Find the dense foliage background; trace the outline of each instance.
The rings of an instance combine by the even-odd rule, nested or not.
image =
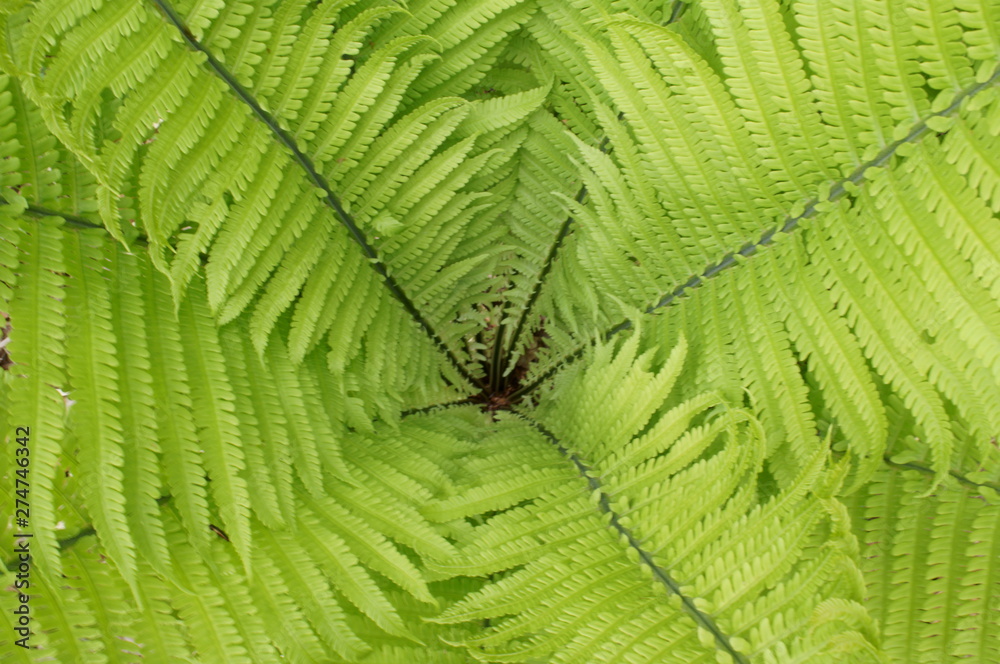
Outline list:
[[[410,0],[0,0],[0,382],[2,557],[0,660],[15,662],[550,662],[639,663],[1000,662],[1000,11],[995,0]],[[18,582],[30,580],[31,639],[18,644]],[[30,574],[20,578],[16,533],[30,532]]]

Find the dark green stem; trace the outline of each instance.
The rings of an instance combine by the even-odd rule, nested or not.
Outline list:
[[[885,463],[893,468],[901,470],[915,470],[932,476],[936,476],[936,472],[930,468],[916,463],[900,463],[892,461],[890,457],[887,455],[883,457]],[[992,482],[976,482],[953,470],[949,470],[949,474],[960,483],[967,486],[975,488],[989,488],[994,490],[1000,492],[1000,484]]]
[[[410,409],[406,410],[401,413],[401,417],[405,418],[409,416],[429,413],[435,411],[447,409],[460,406],[470,405],[474,403],[470,398],[466,398],[457,401],[444,403],[433,404],[428,406]]]
[[[93,222],[82,217],[62,212],[41,206],[30,204],[25,208],[25,212],[33,216],[48,217],[59,217],[69,224],[85,228],[89,228],[106,229],[102,224]],[[7,203],[2,198],[0,202]]]

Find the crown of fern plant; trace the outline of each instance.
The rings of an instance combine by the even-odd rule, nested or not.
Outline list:
[[[456,664],[481,661],[532,664],[1000,663],[1000,94],[1000,1],[968,0],[0,0],[0,427],[5,441],[0,467],[0,662]]]

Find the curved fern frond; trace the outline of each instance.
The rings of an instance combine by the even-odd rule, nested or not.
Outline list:
[[[297,367],[279,352],[260,358],[248,340],[245,318],[218,330],[208,313],[205,290],[192,288],[175,313],[166,278],[147,261],[130,254],[98,229],[60,228],[54,221],[7,217],[17,245],[10,273],[18,276],[11,309],[17,323],[11,405],[4,408],[7,420],[25,397],[30,379],[58,381],[51,389],[54,399],[38,396],[57,419],[38,417],[48,431],[32,425],[31,470],[32,525],[52,543],[51,555],[40,537],[31,543],[40,565],[34,572],[42,593],[56,603],[33,617],[58,636],[38,645],[77,661],[128,659],[129,647],[151,658],[167,652],[196,652],[203,662],[218,657],[268,662],[279,652],[296,652],[300,640],[353,659],[373,649],[357,632],[381,644],[378,634],[417,639],[395,606],[403,596],[386,588],[389,584],[428,606],[437,603],[414,556],[447,557],[454,549],[420,513],[414,500],[427,500],[443,473],[429,465],[430,476],[414,475],[416,456],[402,444],[395,459],[366,453],[366,435],[350,433],[325,370],[325,358],[314,353]],[[69,330],[68,339],[43,349],[48,367],[68,367],[66,376],[30,367],[29,311],[44,304],[50,333]],[[264,589],[287,572],[275,563],[279,552],[293,557],[303,576],[284,579],[293,590],[290,614],[302,616],[273,632],[260,617],[289,602]],[[35,237],[45,266],[30,278],[48,275],[56,281],[35,291],[46,301],[35,302],[20,275],[33,253]],[[123,593],[123,604],[71,619],[76,605],[99,603],[102,595]],[[80,571],[78,551],[88,546],[98,571]],[[55,569],[77,580],[74,592],[63,591]],[[14,507],[14,472],[2,503]],[[418,440],[426,434],[413,426],[398,433]],[[342,625],[326,629],[331,615],[340,612]],[[61,487],[68,480],[80,485],[69,496]],[[50,271],[62,259],[70,273]],[[112,634],[124,635],[126,642],[101,640]],[[54,487],[48,511],[45,487]],[[204,594],[196,590],[204,583],[214,589]],[[68,407],[57,386],[73,399]],[[56,543],[60,529],[71,536]],[[261,607],[246,614],[241,605]],[[83,502],[83,514],[69,513]],[[260,384],[262,374],[274,385]]]
[[[825,475],[826,457],[821,452],[783,491],[759,484],[765,452],[764,431],[747,412],[726,408],[717,395],[703,394],[678,402],[668,396],[685,363],[683,344],[666,359],[655,360],[656,350],[640,353],[638,335],[617,350],[613,344],[600,346],[589,356],[588,369],[565,377],[537,412],[540,421],[512,419],[491,439],[461,454],[463,476],[472,478],[427,513],[444,521],[473,517],[483,522],[462,536],[460,557],[431,566],[444,575],[496,576],[496,580],[444,611],[438,622],[490,621],[482,635],[462,642],[482,661],[684,661],[752,661],[841,661],[846,651],[862,658],[874,652],[872,625],[854,608],[855,619],[827,610],[835,602],[847,606],[858,599],[858,571],[849,560],[857,544],[846,531],[845,510],[832,496],[840,469]],[[528,463],[532,472],[489,472],[489,468],[511,468],[510,458]]]
[[[132,574],[135,587],[106,558],[112,548],[98,543],[94,529],[81,527],[75,536],[61,541],[62,578],[34,569],[31,579],[41,599],[32,610],[35,634],[44,635],[32,645],[71,661],[130,661],[135,658],[269,662],[285,656],[293,661],[405,661],[407,657],[452,657],[437,645],[439,629],[420,622],[449,597],[474,586],[466,583],[430,585],[419,559],[449,557],[455,550],[419,512],[415,499],[435,491],[448,480],[443,470],[414,451],[414,443],[437,439],[442,464],[448,463],[446,454],[468,435],[469,424],[449,417],[438,422],[423,420],[401,424],[396,454],[373,459],[362,452],[371,443],[361,436],[350,436],[347,452],[353,461],[346,467],[365,490],[336,479],[325,479],[321,496],[312,496],[302,487],[292,492],[294,522],[270,527],[251,515],[253,576],[249,576],[226,520],[220,520],[214,499],[200,538],[186,528],[176,498],[167,494],[154,502],[155,520],[166,547],[166,561],[154,560],[139,546]],[[18,595],[5,592],[0,599],[9,615]],[[73,474],[92,481],[89,470],[69,462]],[[464,630],[449,629],[441,634],[457,635]],[[98,535],[109,527],[97,522]],[[254,509],[262,499],[253,495]]]
[[[828,147],[792,136],[817,136],[814,111],[796,110],[800,94],[760,88],[767,77],[747,76],[725,68],[789,59],[770,52],[735,54],[757,40],[727,42],[734,20],[750,33],[775,14],[736,14],[722,6],[704,5],[706,28],[718,37],[720,73],[673,30],[625,18],[608,22],[608,44],[587,39],[589,63],[605,90],[591,96],[615,149],[607,155],[581,142],[577,148],[586,165],[587,202],[568,202],[582,226],[563,256],[573,288],[554,271],[550,293],[577,292],[570,305],[543,297],[542,310],[558,319],[594,320],[611,335],[631,324],[613,325],[606,312],[648,305],[647,312],[719,297],[737,309],[719,341],[741,366],[738,385],[754,385],[753,406],[769,430],[770,450],[785,445],[802,464],[818,443],[811,384],[818,384],[817,397],[862,458],[861,479],[879,466],[887,432],[879,401],[883,383],[916,412],[935,451],[933,465],[940,479],[947,471],[955,441],[941,395],[957,406],[965,422],[991,422],[980,433],[997,429],[997,414],[980,395],[995,391],[997,372],[991,355],[998,326],[988,236],[991,220],[972,183],[952,166],[951,147],[992,113],[997,69],[976,81],[969,66],[956,70],[951,87],[932,102],[912,103],[915,115],[899,115],[889,97],[870,109],[887,129],[854,135],[854,157],[828,173],[821,168],[804,180],[809,158],[831,163]],[[930,47],[910,53],[913,63],[866,62],[905,78],[906,67],[923,66],[928,71],[964,50],[944,54],[932,49],[936,35],[904,22],[914,41],[928,40]],[[693,278],[707,247],[740,247]],[[783,274],[814,272],[834,299],[819,298],[806,277],[798,277],[792,291]],[[805,62],[829,57],[804,27]],[[581,335],[581,323],[561,330],[547,330],[564,348]],[[784,65],[766,65],[800,89],[807,81]],[[768,99],[786,103],[802,124],[784,121]],[[977,273],[955,261],[977,251]],[[760,222],[786,215],[777,233]],[[681,286],[665,297],[656,293],[670,280]],[[526,393],[552,372],[541,369],[536,380],[516,394]],[[664,233],[652,236],[647,228],[654,218]],[[705,326],[704,320],[688,329],[692,339]],[[824,238],[842,242],[857,235],[856,243],[828,245]],[[845,116],[823,112],[825,124]],[[586,273],[591,286],[579,289],[579,278]],[[780,165],[790,158],[801,175]],[[875,27],[858,39],[876,40]],[[620,108],[628,132],[613,115]],[[843,106],[858,104],[845,98],[832,101]],[[601,302],[593,292],[615,293]],[[782,241],[793,230],[801,239]],[[898,361],[913,356],[916,367]],[[698,130],[691,122],[711,123]]]
[[[249,5],[220,13],[188,16],[164,2],[103,8],[88,18],[76,13],[50,19],[43,6],[19,35],[15,50],[27,71],[37,71],[46,58],[46,76],[31,79],[28,88],[55,133],[79,153],[99,152],[85,161],[104,185],[102,214],[109,228],[120,238],[122,219],[114,198],[136,192],[138,212],[156,263],[173,276],[175,299],[180,296],[205,251],[211,266],[216,262],[213,240],[218,236],[223,281],[212,286],[213,306],[228,321],[258,298],[251,325],[257,349],[262,352],[280,315],[289,309],[320,257],[360,251],[376,274],[355,268],[343,275],[331,268],[311,274],[325,279],[311,288],[350,290],[369,280],[381,281],[468,381],[472,377],[455,354],[455,338],[443,339],[438,331],[453,314],[432,322],[415,306],[420,288],[439,265],[411,264],[418,272],[401,283],[393,273],[391,248],[376,248],[371,239],[381,215],[393,217],[393,208],[409,204],[391,199],[403,180],[441,148],[465,115],[464,101],[442,99],[419,106],[401,106],[401,93],[429,60],[414,51],[422,37],[398,37],[373,52],[349,77],[346,65],[359,51],[361,37],[392,12],[385,8],[361,13],[336,32],[333,27],[348,9],[347,3],[325,3],[317,12],[304,3],[285,6],[273,17],[274,8]],[[304,325],[293,359],[300,359],[332,325],[328,308],[314,298],[294,305],[295,328]],[[268,48],[263,25],[286,24],[288,34],[266,59],[257,55]],[[258,271],[232,280],[233,260],[249,247]],[[240,39],[232,40],[223,25],[237,15],[262,25],[241,27]],[[107,76],[91,77],[85,86],[71,72],[96,61]],[[148,53],[141,68],[121,69],[138,48]],[[79,46],[75,52],[43,46],[58,38]],[[257,83],[238,78],[256,60]],[[450,243],[452,260],[464,258],[459,242]],[[282,238],[265,259],[259,253],[275,238]],[[107,91],[122,101],[109,105],[99,100]],[[433,218],[435,228],[447,229],[449,218]],[[184,220],[195,222],[195,233],[184,233]],[[178,36],[193,50],[187,53],[175,41]],[[293,53],[287,47],[293,37],[301,40]],[[70,96],[73,108],[55,109]],[[174,167],[182,158],[187,166],[181,173]],[[317,206],[314,191],[330,210]],[[340,230],[321,219],[341,222]],[[425,297],[435,298],[440,294],[432,288]],[[365,309],[379,310],[377,299]],[[277,202],[278,188],[287,202]],[[438,173],[448,160],[437,161]]]

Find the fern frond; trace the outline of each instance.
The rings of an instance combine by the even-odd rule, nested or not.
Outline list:
[[[405,314],[415,319],[439,348],[451,354],[459,371],[466,370],[385,267],[362,229],[345,208],[362,190],[377,191],[370,179],[403,153],[416,163],[425,160],[455,125],[443,124],[438,138],[427,123],[406,119],[420,116],[401,112],[386,137],[372,145],[376,132],[387,129],[400,100],[398,93],[369,113],[377,123],[354,134],[368,140],[343,147],[339,160],[325,175],[320,170],[332,156],[324,146],[323,127],[338,116],[316,121],[343,85],[343,77],[320,62],[342,63],[341,55],[349,57],[359,35],[372,24],[350,26],[349,37],[338,42],[345,50],[335,54],[327,51],[329,27],[342,8],[334,3],[313,14],[300,4],[299,11],[311,14],[304,28],[303,49],[265,59],[276,82],[273,100],[244,87],[211,51],[212,43],[202,43],[194,33],[186,34],[185,19],[166,3],[155,3],[168,19],[165,23],[144,3],[133,3],[135,17],[125,29],[113,12],[103,11],[75,26],[76,14],[51,27],[46,21],[24,33],[24,58],[35,61],[37,40],[62,36],[86,45],[87,50],[106,67],[112,67],[110,45],[93,39],[87,30],[140,36],[144,29],[157,44],[178,30],[195,53],[208,58],[207,71],[200,72],[195,58],[181,51],[167,58],[161,50],[136,77],[111,78],[104,83],[119,95],[147,80],[158,80],[141,93],[133,92],[106,123],[135,126],[129,108],[155,109],[155,116],[143,110],[156,135],[149,149],[139,149],[149,133],[106,141],[107,166],[93,169],[112,191],[104,197],[125,191],[130,170],[138,171],[139,211],[159,267],[167,269],[165,256],[185,216],[197,212],[198,232],[181,254],[185,262],[173,265],[177,298],[193,272],[193,262],[225,224],[225,210],[218,200],[230,196],[238,203],[250,190],[259,156],[277,150],[281,157],[264,161],[273,169],[286,170],[289,163],[305,178],[300,196],[311,197],[315,187],[331,210],[324,212],[344,224],[348,234],[337,242],[356,243],[377,274],[363,273],[363,279],[383,279],[394,297],[402,301]],[[253,328],[259,349],[265,343],[274,324],[302,286],[310,261],[292,253],[270,266],[279,270],[255,315]],[[66,141],[72,123],[76,123],[78,135],[99,118],[86,113],[87,104],[96,109],[97,88],[91,92],[71,91],[79,103],[73,122],[50,117],[53,130]],[[373,81],[380,87],[364,92],[371,104],[382,92],[400,55],[421,40],[406,38],[391,41],[380,54],[389,68]],[[52,108],[55,99],[71,92],[61,77],[32,81],[33,97],[44,107]],[[313,117],[299,118],[297,110],[313,78],[322,69],[326,75],[324,92],[308,101]],[[313,159],[285,126],[304,123],[303,136],[317,135],[321,142]],[[427,129],[428,148],[410,146],[404,136]],[[315,263],[322,247],[315,244],[320,225],[312,225],[308,245]],[[296,17],[291,6],[283,9],[279,18],[295,34]],[[292,220],[272,217],[264,238],[272,235]],[[80,150],[100,149],[88,139],[68,142]],[[118,224],[116,211],[105,206],[106,223]],[[352,104],[338,115],[362,113],[365,107]],[[242,56],[265,45],[238,44]],[[351,154],[366,148],[371,159],[358,161]],[[228,15],[204,17],[207,25],[228,19]],[[382,175],[387,183],[400,177],[391,168]],[[271,20],[266,10],[255,13],[259,21]],[[413,75],[395,78],[395,85],[405,84]],[[264,281],[259,278],[248,293],[251,297]],[[228,39],[217,39],[221,48],[234,46]],[[366,18],[371,22],[386,14],[377,11]],[[181,171],[174,167],[183,158],[187,167]],[[192,63],[178,71],[178,60]],[[342,190],[335,195],[327,181]],[[46,26],[55,28],[55,34],[44,33]],[[178,80],[169,70],[184,72]],[[244,294],[240,308],[250,303]],[[209,35],[227,34],[223,28]],[[240,311],[229,309],[228,319]],[[396,162],[405,169],[406,160]]]
[[[74,661],[129,661],[135,657],[194,657],[199,662],[221,657],[238,661],[272,661],[281,653],[295,661],[332,660],[354,661],[371,651],[370,661],[379,661],[377,652],[397,652],[393,657],[416,656],[426,648],[437,649],[437,628],[419,622],[449,595],[429,586],[412,550],[426,556],[449,556],[453,549],[414,508],[412,496],[393,487],[398,483],[428,491],[447,482],[446,474],[429,462],[420,474],[369,477],[359,468],[355,471],[380,498],[365,504],[345,500],[340,480],[329,480],[323,491],[333,497],[312,498],[304,489],[293,492],[295,527],[268,528],[252,517],[254,577],[246,576],[237,549],[225,530],[215,527],[217,536],[192,542],[170,495],[156,502],[169,553],[166,569],[153,569],[139,549],[134,597],[117,568],[106,563],[92,529],[61,542],[64,580],[41,577],[32,593],[33,619],[39,634],[51,629],[54,637],[33,643]],[[466,427],[448,417],[438,422],[423,421],[403,424],[403,440],[415,441],[448,433],[450,441]],[[401,465],[415,453],[403,444],[389,465]],[[5,592],[0,599],[8,614],[17,596]],[[399,519],[391,521],[367,518],[371,509]],[[281,607],[281,615],[268,613]]]
[[[475,658],[487,661],[516,661],[547,657],[555,661],[715,661],[716,653],[737,662],[783,654],[791,661],[834,661],[834,635],[825,644],[808,633],[822,597],[854,597],[852,564],[848,563],[853,541],[839,522],[839,504],[831,497],[839,470],[824,474],[825,456],[819,453],[784,491],[772,494],[756,483],[765,454],[762,428],[740,410],[714,410],[718,397],[703,395],[664,412],[665,401],[683,367],[685,348],[679,346],[661,368],[651,371],[653,353],[638,354],[638,334],[619,349],[607,344],[590,353],[588,370],[565,378],[537,415],[546,425],[512,422],[463,465],[470,478],[497,477],[488,483],[476,478],[432,514],[444,521],[484,513],[483,523],[462,537],[461,558],[433,566],[444,574],[506,574],[444,611],[437,620],[448,623],[490,619],[484,635],[463,641]],[[524,460],[531,471],[497,476],[479,464],[511,466],[508,456]],[[548,482],[537,482],[534,474],[551,467]],[[789,596],[799,598],[795,613],[785,608]],[[775,620],[785,627],[779,635],[770,631]],[[564,482],[576,475],[576,490]],[[609,601],[620,609],[609,613]]]
[[[961,79],[966,86],[932,108],[923,105],[925,116],[898,141],[886,145],[875,142],[860,151],[869,161],[857,167],[846,180],[833,188],[822,187],[818,201],[805,208],[788,206],[791,199],[778,188],[748,179],[728,186],[733,191],[761,191],[756,201],[751,199],[741,205],[761,210],[763,201],[784,199],[788,217],[781,231],[789,233],[807,223],[810,230],[802,232],[807,242],[826,233],[842,238],[849,237],[842,224],[830,227],[831,217],[848,209],[847,199],[853,199],[849,215],[867,219],[868,233],[884,228],[894,243],[903,243],[905,250],[901,255],[887,245],[876,253],[867,253],[866,245],[874,241],[870,237],[858,250],[869,256],[872,271],[890,270],[897,275],[886,286],[902,279],[894,306],[883,300],[879,308],[892,307],[897,311],[891,325],[888,318],[881,318],[870,326],[842,307],[848,302],[839,294],[833,303],[817,302],[813,315],[822,315],[826,321],[825,339],[806,340],[802,334],[813,334],[813,324],[802,325],[797,306],[794,310],[787,305],[796,298],[775,297],[783,282],[783,270],[793,268],[768,269],[768,276],[761,279],[748,276],[759,271],[736,268],[745,256],[750,261],[759,261],[754,256],[781,238],[773,232],[764,233],[759,241],[744,245],[698,276],[684,280],[687,268],[670,264],[688,250],[683,245],[694,240],[696,246],[725,246],[729,241],[720,232],[752,233],[750,228],[727,222],[723,212],[706,207],[719,200],[719,194],[708,191],[697,193],[682,181],[698,159],[710,160],[710,140],[702,141],[695,158],[685,151],[687,136],[702,136],[681,126],[664,124],[672,117],[687,117],[692,114],[671,113],[669,104],[688,95],[702,94],[702,89],[714,87],[710,80],[718,76],[669,30],[630,20],[610,22],[609,29],[614,52],[594,39],[588,42],[592,65],[611,98],[629,120],[631,135],[616,129],[610,110],[603,112],[609,128],[622,144],[608,155],[582,144],[578,148],[593,174],[587,177],[589,204],[572,203],[573,214],[584,220],[584,232],[564,256],[572,279],[578,278],[580,268],[589,270],[596,290],[626,294],[626,301],[638,306],[653,299],[652,291],[660,274],[672,275],[679,287],[646,310],[652,311],[668,303],[685,303],[679,298],[688,290],[716,279],[716,275],[731,267],[739,274],[712,289],[713,295],[702,298],[719,297],[740,305],[742,319],[720,341],[730,347],[742,368],[743,384],[754,384],[754,406],[771,432],[772,450],[776,444],[799,446],[795,454],[800,460],[808,457],[816,441],[812,399],[808,395],[810,381],[817,380],[825,406],[837,411],[836,417],[851,440],[855,441],[864,464],[863,475],[872,472],[882,454],[883,447],[862,442],[885,440],[885,419],[879,413],[877,385],[883,380],[906,397],[907,403],[917,409],[936,450],[934,466],[941,476],[945,471],[954,441],[940,397],[928,390],[927,375],[965,414],[965,422],[994,421],[996,413],[988,413],[984,401],[977,396],[977,387],[991,392],[995,384],[989,351],[985,348],[962,350],[968,344],[987,343],[996,333],[995,309],[978,286],[962,296],[945,296],[944,292],[959,282],[969,283],[969,279],[978,279],[986,287],[992,288],[993,276],[988,271],[993,258],[980,252],[978,274],[963,269],[963,278],[951,273],[957,265],[947,252],[962,251],[967,254],[979,243],[971,238],[987,232],[985,217],[979,214],[980,224],[971,229],[968,215],[962,215],[962,240],[945,220],[954,213],[955,205],[943,206],[942,178],[949,178],[953,192],[965,192],[954,170],[942,166],[944,144],[926,135],[931,124],[943,131],[956,123],[960,126],[975,126],[983,108],[969,99],[982,92],[987,109],[992,103],[986,89],[991,83],[977,84],[967,78]],[[699,219],[690,224],[682,223],[678,226],[693,237],[691,241],[676,235],[672,246],[655,251],[641,243],[642,233],[622,228],[645,226],[651,214],[664,220],[664,226],[679,224],[666,222],[679,210],[692,210]],[[810,249],[808,262],[799,262],[806,270],[817,269],[821,273],[837,272],[837,276],[824,279],[825,286],[835,292],[849,287],[852,300],[861,297],[871,298],[873,293],[849,286],[853,278],[838,267],[852,260],[845,255],[828,254],[829,265]],[[646,152],[660,159],[675,159],[660,168],[660,182],[681,178],[680,182],[668,192],[660,191],[658,203],[643,203],[642,171],[649,168],[635,163],[633,156]],[[898,355],[893,342],[878,340],[878,335],[889,329],[901,332],[907,325],[909,339],[901,349],[905,354],[915,348],[920,357],[921,375],[891,359],[890,355]],[[638,83],[640,72],[653,72],[668,81],[682,58],[689,63],[682,71],[700,72],[700,80],[686,83],[681,79],[669,90],[650,76]],[[575,298],[573,317],[602,315],[596,312],[619,308],[617,303],[598,305],[593,299]],[[897,201],[909,201],[915,191],[926,191],[920,196],[928,202],[917,209],[894,206],[889,202],[894,192]],[[945,341],[943,354],[923,352],[928,337],[936,339],[941,334],[955,342]],[[930,321],[930,310],[943,306],[950,308],[948,320],[956,320],[955,326]],[[899,305],[901,298],[922,298],[925,290],[937,303]],[[798,243],[781,242],[772,250],[775,256],[784,254]],[[920,285],[903,286],[914,268],[921,272]],[[801,365],[808,359],[808,372],[803,379],[795,368],[795,361]],[[691,190],[689,202],[679,199],[674,203],[665,197],[678,195]],[[875,363],[875,376],[863,365],[862,355]],[[741,91],[735,87],[732,93],[737,106],[748,102],[740,98]],[[781,115],[764,109],[754,113],[761,118]],[[752,293],[739,282],[748,278],[756,285]],[[914,39],[930,39],[927,33],[914,28]],[[857,395],[865,395],[860,403],[866,412],[862,412],[852,403]],[[569,289],[562,282],[554,281],[552,292]],[[746,143],[737,136],[725,142],[737,146]],[[930,59],[936,50],[920,50],[921,57]],[[827,51],[807,50],[806,55],[825,56]],[[891,109],[872,106],[887,114],[887,121],[893,118]],[[776,354],[760,356],[760,350],[772,347]],[[551,311],[554,304],[543,298],[543,309]],[[718,18],[735,19],[720,8]],[[644,89],[655,91],[641,98],[637,91]],[[707,176],[695,178],[700,183],[717,179]],[[711,108],[704,103],[691,104],[700,110]],[[561,303],[558,310],[570,313],[567,303]],[[860,196],[854,193],[859,183],[865,187]],[[971,210],[977,205],[968,198],[970,194],[964,194]],[[614,333],[627,325],[605,328]],[[749,172],[726,169],[735,176]],[[593,102],[598,109],[602,103],[595,94]],[[792,154],[794,148],[781,149],[781,154]],[[788,182],[795,182],[795,174],[787,173]],[[753,156],[744,149],[744,163]],[[714,23],[708,25],[716,32],[723,30]],[[986,365],[971,371],[959,367],[977,366]],[[815,350],[821,347],[828,349],[822,355]],[[689,264],[697,260],[692,250]],[[799,80],[789,73],[785,80]],[[958,56],[937,53],[940,58]],[[967,131],[957,131],[956,136],[967,135]],[[728,113],[730,126],[737,126]],[[939,173],[930,179],[925,173]],[[844,163],[841,173],[851,167]],[[874,167],[889,164],[886,170]],[[658,121],[661,130],[652,129]],[[708,135],[721,135],[717,129]],[[819,231],[821,225],[832,230]],[[848,99],[835,101],[846,105]],[[836,357],[828,354],[836,348]],[[933,159],[935,167],[927,166]],[[859,302],[857,307],[869,306]]]

